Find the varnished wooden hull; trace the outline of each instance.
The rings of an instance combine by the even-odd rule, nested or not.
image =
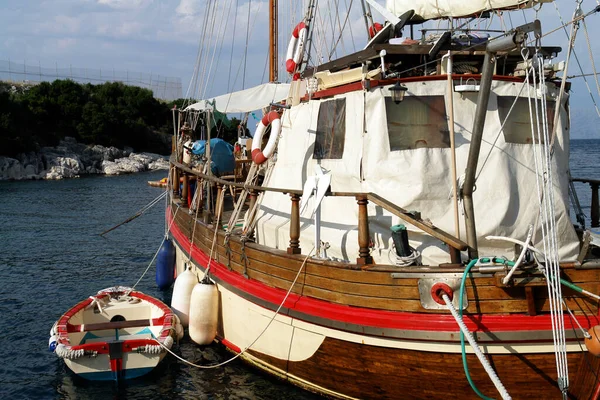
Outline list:
[[[390,271],[383,268],[363,269],[310,259],[302,266],[305,255],[292,255],[253,244],[243,245],[233,237],[225,247],[221,231],[217,236],[210,272],[221,292],[221,316],[219,336],[223,344],[239,353],[261,336],[242,357],[257,366],[307,389],[330,396],[345,398],[476,398],[464,375],[457,324],[446,310],[423,309],[417,287],[418,276],[407,273],[401,278],[392,278]],[[467,291],[469,303],[465,320],[476,336],[496,372],[513,398],[561,398],[558,388],[550,318],[545,312],[548,300],[541,289],[535,297],[527,297],[523,288],[502,289],[496,286],[492,277],[477,276],[470,279]],[[581,332],[574,330],[572,321],[566,321],[570,398],[593,399],[600,389],[596,376],[600,368],[599,360],[580,347]],[[186,211],[176,213],[171,233],[177,245],[179,271],[189,251],[200,270],[207,266],[215,226],[195,223]],[[598,324],[598,303],[567,293],[567,301],[584,328]],[[497,392],[482,366],[467,346],[469,370],[474,381],[483,393],[496,398]],[[569,279],[597,292],[600,275],[597,270],[568,270]],[[302,272],[278,315],[274,314],[301,267]]]

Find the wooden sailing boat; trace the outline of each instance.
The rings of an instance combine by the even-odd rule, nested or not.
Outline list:
[[[387,6],[390,22],[360,52],[305,70],[288,86],[273,83],[201,102],[186,110],[210,131],[211,111],[238,112],[265,109],[258,136],[273,127],[266,149],[255,139],[252,152],[254,163],[244,184],[223,179],[183,162],[180,150],[171,157],[173,181],[184,183],[173,187],[167,218],[177,250],[178,272],[191,259],[200,275],[207,271],[221,293],[218,341],[253,365],[311,391],[338,398],[476,398],[471,386],[490,396],[500,393],[503,398],[598,398],[600,361],[584,346],[584,335],[591,351],[596,338],[587,331],[598,325],[600,265],[590,251],[589,233],[569,220],[568,191],[568,96],[550,61],[560,49],[527,42],[526,37],[542,37],[540,22],[524,25],[491,40],[486,33],[451,31],[417,42],[399,36],[406,23],[444,17],[462,17],[495,8],[517,8],[535,5],[532,1],[464,2],[447,10],[395,0]],[[297,65],[297,43],[311,37],[307,27],[296,26],[290,59]],[[198,179],[195,201],[190,202],[188,177]],[[188,139],[189,132],[177,134],[178,144]],[[238,188],[236,199],[229,198],[230,188]],[[463,331],[471,345],[460,344]]]

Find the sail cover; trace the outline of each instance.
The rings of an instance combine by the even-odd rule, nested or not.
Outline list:
[[[194,110],[198,111],[209,110],[217,110],[222,113],[241,113],[254,111],[266,107],[273,102],[279,102],[286,99],[290,88],[290,84],[274,83],[267,83],[255,87],[231,93],[226,94],[209,99],[202,100],[187,107],[185,111]]]
[[[529,8],[544,2],[550,2],[553,0],[449,0],[387,0],[387,9],[398,16],[409,10],[414,10],[415,14],[426,20],[431,19],[453,17],[462,17],[479,14],[484,11],[501,9],[522,8]]]

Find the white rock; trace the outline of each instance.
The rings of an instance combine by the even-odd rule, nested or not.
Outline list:
[[[22,164],[17,159],[6,157],[0,157],[0,180],[18,180],[23,179],[24,176]]]
[[[51,156],[47,158],[47,170],[44,177],[46,179],[51,179],[55,180],[58,179],[79,177],[80,173],[85,170],[78,156],[74,155],[70,157],[65,157],[59,156],[53,157]]]
[[[65,138],[55,147],[43,147],[38,154],[33,152],[18,155],[18,159],[0,156],[0,180],[43,179],[54,179],[73,178],[85,174],[98,174],[117,175],[151,170],[168,169],[169,164],[165,157],[157,154],[149,153],[131,153],[132,149],[120,150],[114,147],[106,147],[98,145],[88,146],[78,143],[72,138]]]
[[[167,170],[171,167],[167,159],[163,158],[159,158],[148,165],[148,169],[151,170]]]

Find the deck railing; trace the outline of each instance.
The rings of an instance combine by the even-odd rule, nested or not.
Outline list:
[[[452,264],[459,264],[461,260],[460,252],[468,249],[468,245],[458,238],[446,232],[435,226],[429,221],[422,219],[419,213],[409,212],[376,194],[372,193],[340,192],[328,192],[325,196],[334,197],[355,197],[358,205],[358,238],[359,252],[356,264],[364,265],[373,263],[369,246],[370,240],[367,204],[371,201],[406,222],[422,230],[433,237],[445,243],[448,247]],[[298,190],[275,188],[245,184],[223,179],[194,170],[176,160],[173,156],[170,161],[173,167],[172,172],[172,182],[182,182],[181,188],[177,185],[173,185],[173,195],[181,197],[185,204],[187,203],[189,188],[189,176],[194,175],[196,179],[212,182],[217,186],[219,193],[226,186],[248,190],[251,195],[251,201],[257,197],[260,192],[276,192],[290,195],[291,204],[290,215],[290,241],[287,250],[288,254],[300,254],[300,223],[299,202],[303,191]],[[218,201],[214,210],[210,211],[215,215],[221,215],[223,204]]]
[[[591,227],[600,227],[600,213],[599,194],[600,180],[580,178],[571,178],[571,181],[574,182],[589,183],[591,190],[591,210],[590,214],[591,220]]]

